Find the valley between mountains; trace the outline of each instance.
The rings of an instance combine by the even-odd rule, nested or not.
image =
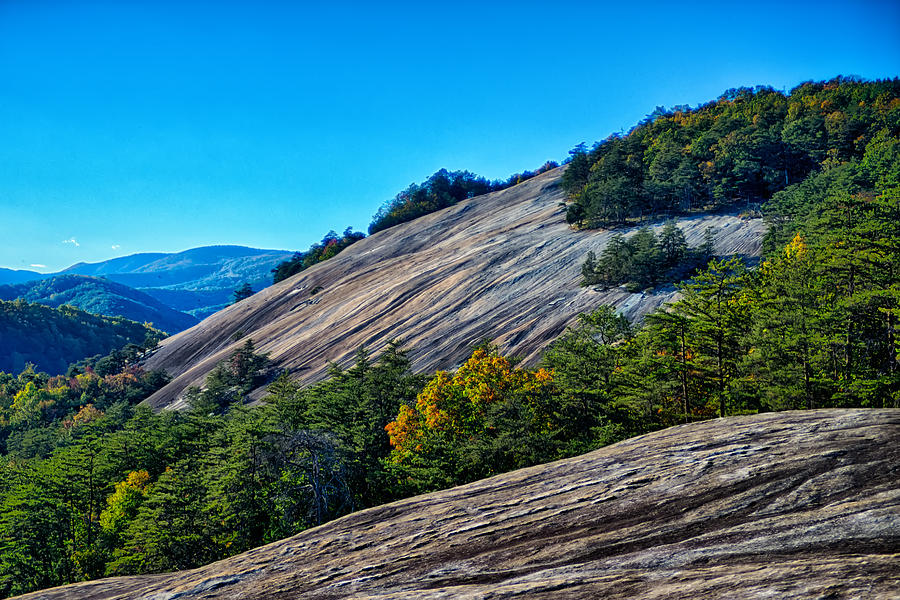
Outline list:
[[[535,365],[545,347],[580,314],[609,303],[633,321],[675,298],[673,286],[646,293],[629,293],[623,288],[580,287],[580,266],[588,252],[601,250],[615,230],[574,230],[565,221],[565,194],[558,184],[564,168],[558,168],[508,189],[463,201],[453,206],[373,234],[326,261],[216,313],[194,327],[164,340],[146,363],[147,369],[164,369],[175,379],[146,401],[155,408],[183,408],[182,392],[190,385],[200,386],[213,367],[248,339],[269,356],[274,369],[286,371],[308,383],[324,378],[331,361],[347,366],[361,346],[377,355],[391,339],[401,339],[410,350],[413,372],[426,372],[458,366],[481,340],[492,339],[504,354],[520,357],[525,365]],[[765,226],[761,218],[748,218],[732,213],[689,216],[678,220],[689,246],[700,246],[708,226],[716,231],[716,254],[758,257]],[[661,227],[664,220],[656,220],[653,229]]]

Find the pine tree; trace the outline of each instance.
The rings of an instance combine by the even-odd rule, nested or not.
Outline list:
[[[726,261],[713,259],[707,268],[681,287],[683,298],[672,306],[672,312],[689,320],[696,343],[697,354],[696,359],[702,375],[710,384],[709,394],[718,407],[718,414],[722,417],[727,415],[729,383],[737,374],[737,363],[741,353],[742,325],[746,323],[749,308],[742,292],[744,266],[740,259],[733,258]]]
[[[255,292],[249,283],[245,282],[242,285],[235,289],[232,295],[232,304],[235,304],[255,294]]]

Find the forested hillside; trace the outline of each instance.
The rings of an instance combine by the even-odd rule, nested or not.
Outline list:
[[[197,323],[197,319],[187,314],[172,309],[144,293],[102,278],[79,275],[59,275],[51,278],[14,285],[0,286],[0,300],[14,300],[20,298],[28,302],[35,302],[53,307],[66,304],[94,314],[123,317],[133,321],[151,323],[153,327],[170,334],[176,333]]]
[[[0,371],[16,373],[32,362],[37,370],[55,374],[65,373],[69,364],[90,356],[108,353],[129,343],[144,343],[147,336],[159,338],[159,332],[147,326],[122,318],[107,317],[91,314],[67,305],[54,308],[21,300],[10,302],[0,300]]]
[[[667,109],[661,107],[625,135],[614,135],[588,149],[583,144],[574,149],[562,183],[572,200],[567,212],[568,222],[584,227],[598,227],[626,222],[651,214],[674,213],[732,205],[746,206],[769,199],[777,192],[804,180],[810,173],[846,162],[872,156],[879,144],[896,136],[900,114],[900,79],[872,82],[840,77],[829,81],[804,83],[787,94],[764,86],[728,90],[717,100],[695,108],[683,106]]]

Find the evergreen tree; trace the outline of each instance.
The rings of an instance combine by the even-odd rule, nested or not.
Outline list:
[[[646,226],[639,229],[631,238],[630,243],[633,248],[632,269],[630,280],[631,292],[653,286],[660,278],[664,260],[664,255],[652,230]]]
[[[250,284],[245,282],[240,286],[234,290],[232,297],[232,304],[235,304],[251,296],[255,293]]]
[[[614,427],[622,418],[613,404],[615,384],[613,380],[617,370],[622,367],[624,342],[632,336],[629,321],[609,306],[605,305],[590,313],[579,315],[578,321],[554,342],[544,356],[543,365],[554,373],[554,380],[560,389],[555,418],[560,430],[556,437],[567,446],[566,454],[589,450],[596,446],[599,440],[606,443],[613,441],[608,432],[599,432],[605,427]]]
[[[667,268],[671,268],[675,266],[685,257],[688,246],[684,235],[680,228],[678,228],[676,220],[670,219],[664,225],[660,233],[659,240],[659,246],[664,258],[664,263]]]
[[[729,385],[737,373],[737,363],[742,353],[742,327],[747,321],[749,307],[742,290],[744,279],[744,265],[738,258],[726,260],[712,260],[707,269],[679,288],[684,297],[672,306],[671,311],[690,321],[697,351],[696,362],[702,376],[708,383],[708,395],[716,402],[720,418],[726,416],[728,409]]]

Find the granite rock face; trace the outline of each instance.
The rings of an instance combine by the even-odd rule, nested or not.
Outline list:
[[[169,574],[101,580],[32,594],[26,598],[143,599],[148,600],[304,598],[309,599],[494,598],[650,598],[683,599],[843,598],[896,599],[900,591],[900,410],[821,410],[729,418],[680,426],[626,441],[582,456],[505,474],[471,484],[355,513],[288,539],[195,570]]]
[[[524,365],[534,365],[549,342],[556,338],[577,315],[611,303],[633,320],[674,298],[674,287],[634,295],[619,287],[607,290],[580,287],[581,267],[589,250],[599,253],[615,230],[575,231],[566,224],[562,203],[566,196],[559,186],[560,168],[508,189],[465,201],[454,206],[390,228],[359,241],[332,258],[211,316],[192,328],[163,341],[158,352],[148,360],[146,367],[164,369],[176,378],[148,400],[154,408],[182,406],[181,393],[190,385],[202,386],[206,375],[248,337],[273,360],[273,366],[309,383],[324,378],[330,361],[349,366],[362,345],[377,356],[390,339],[400,338],[410,348],[413,371],[426,372],[457,367],[479,341],[490,337],[504,353],[524,358]],[[687,217],[678,222],[691,246],[701,245],[707,226],[717,230],[717,253],[758,257],[765,227],[761,219],[746,219],[734,213]]]

